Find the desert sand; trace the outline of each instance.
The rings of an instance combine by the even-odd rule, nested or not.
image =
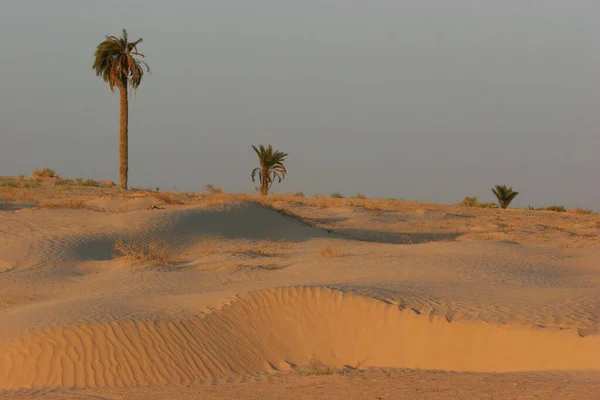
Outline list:
[[[158,194],[93,188],[42,192],[12,192],[0,200],[0,398],[101,399],[301,398],[412,399],[600,398],[600,216],[566,212],[484,209],[388,200],[357,200],[271,196],[267,199],[219,194]],[[129,244],[158,243],[169,255],[160,262],[123,257],[114,249],[117,242]]]

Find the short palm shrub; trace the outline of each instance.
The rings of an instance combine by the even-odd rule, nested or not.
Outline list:
[[[496,185],[495,188],[492,188],[492,191],[498,200],[498,204],[502,209],[506,209],[510,204],[515,197],[520,193],[515,191],[514,191],[512,187],[507,187],[507,185]]]

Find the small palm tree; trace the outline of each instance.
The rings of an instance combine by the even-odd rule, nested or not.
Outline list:
[[[502,209],[506,209],[512,201],[519,193],[513,190],[512,186],[508,187],[505,185],[499,186],[501,185],[496,185],[495,188],[492,188],[492,191],[497,198],[499,204]]]
[[[252,147],[258,156],[260,164],[260,167],[253,169],[251,176],[252,180],[254,183],[257,174],[260,184],[260,195],[267,195],[273,183],[277,178],[280,183],[284,177],[285,178],[287,171],[283,163],[288,154],[276,150],[274,151],[271,145],[265,147],[260,144],[258,148],[253,145]]]
[[[128,181],[128,86],[135,90],[139,86],[144,75],[144,68],[150,73],[148,65],[141,59],[145,56],[137,51],[137,46],[142,42],[141,38],[130,43],[127,32],[124,28],[122,37],[106,36],[106,40],[100,43],[95,50],[93,67],[97,76],[101,76],[113,92],[118,87],[120,94],[120,187],[127,188]]]

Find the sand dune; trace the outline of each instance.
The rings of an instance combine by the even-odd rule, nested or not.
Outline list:
[[[333,217],[321,209],[304,222],[256,204],[235,201],[214,206],[186,206],[112,214],[86,210],[25,209],[0,212],[0,390],[150,386],[252,379],[297,370],[309,364],[337,367],[351,366],[495,373],[546,371],[600,371],[600,267],[600,247],[581,248],[542,247],[497,241],[463,241],[425,229],[427,224],[468,222],[474,226],[484,226],[474,217],[424,210],[368,216],[366,212],[346,209],[332,210]],[[146,242],[159,239],[180,259],[175,266],[133,264],[113,257],[113,244],[119,239]],[[396,244],[401,235],[392,228],[374,234],[377,220],[385,217],[387,224],[420,223],[422,242],[435,238],[443,242]],[[257,251],[265,240],[286,242],[267,252]],[[324,245],[339,248],[337,257],[324,257],[319,252]],[[207,236],[215,247],[207,250]]]
[[[201,318],[186,320],[132,321],[59,327],[21,335],[17,339],[0,343],[0,389],[150,385],[191,383],[200,380],[214,381],[238,375],[260,374],[304,364],[313,359],[331,366],[352,365],[467,371],[501,372],[570,369],[600,369],[600,336],[581,337],[574,332],[517,326],[496,326],[480,322],[464,321],[450,323],[440,317],[430,318],[376,300],[322,288],[283,288],[255,292],[243,297],[219,311]]]

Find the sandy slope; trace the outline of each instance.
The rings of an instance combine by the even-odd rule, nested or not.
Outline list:
[[[254,204],[234,202],[215,206],[187,206],[113,214],[85,210],[26,209],[0,212],[0,390],[122,387],[261,379],[265,376],[278,376],[276,387],[296,384],[297,372],[309,365],[377,367],[480,372],[520,372],[514,379],[547,388],[565,381],[563,374],[529,375],[533,371],[568,370],[570,387],[591,399],[597,387],[594,371],[600,371],[600,248],[587,233],[585,248],[541,246],[514,243],[428,235],[429,243],[410,245],[358,241],[347,238],[374,231],[395,234],[394,226],[377,231],[382,214],[353,216],[354,209],[331,210],[346,217],[331,222],[332,215],[312,215],[327,231]],[[135,264],[112,258],[114,241],[120,239],[142,241],[163,240],[182,261],[171,267]],[[419,222],[425,235],[429,224],[448,223],[447,213],[408,210],[397,218]],[[247,399],[258,394],[262,387],[232,383]],[[449,374],[444,378],[468,389],[473,376]],[[322,257],[320,250],[329,245],[341,252],[339,257]],[[358,383],[363,376],[349,374],[340,388]],[[375,379],[374,388],[407,388]],[[414,372],[425,379],[424,388],[436,386],[426,381],[429,371]],[[501,379],[487,384],[503,386],[507,383]],[[77,396],[76,390],[63,395]]]

